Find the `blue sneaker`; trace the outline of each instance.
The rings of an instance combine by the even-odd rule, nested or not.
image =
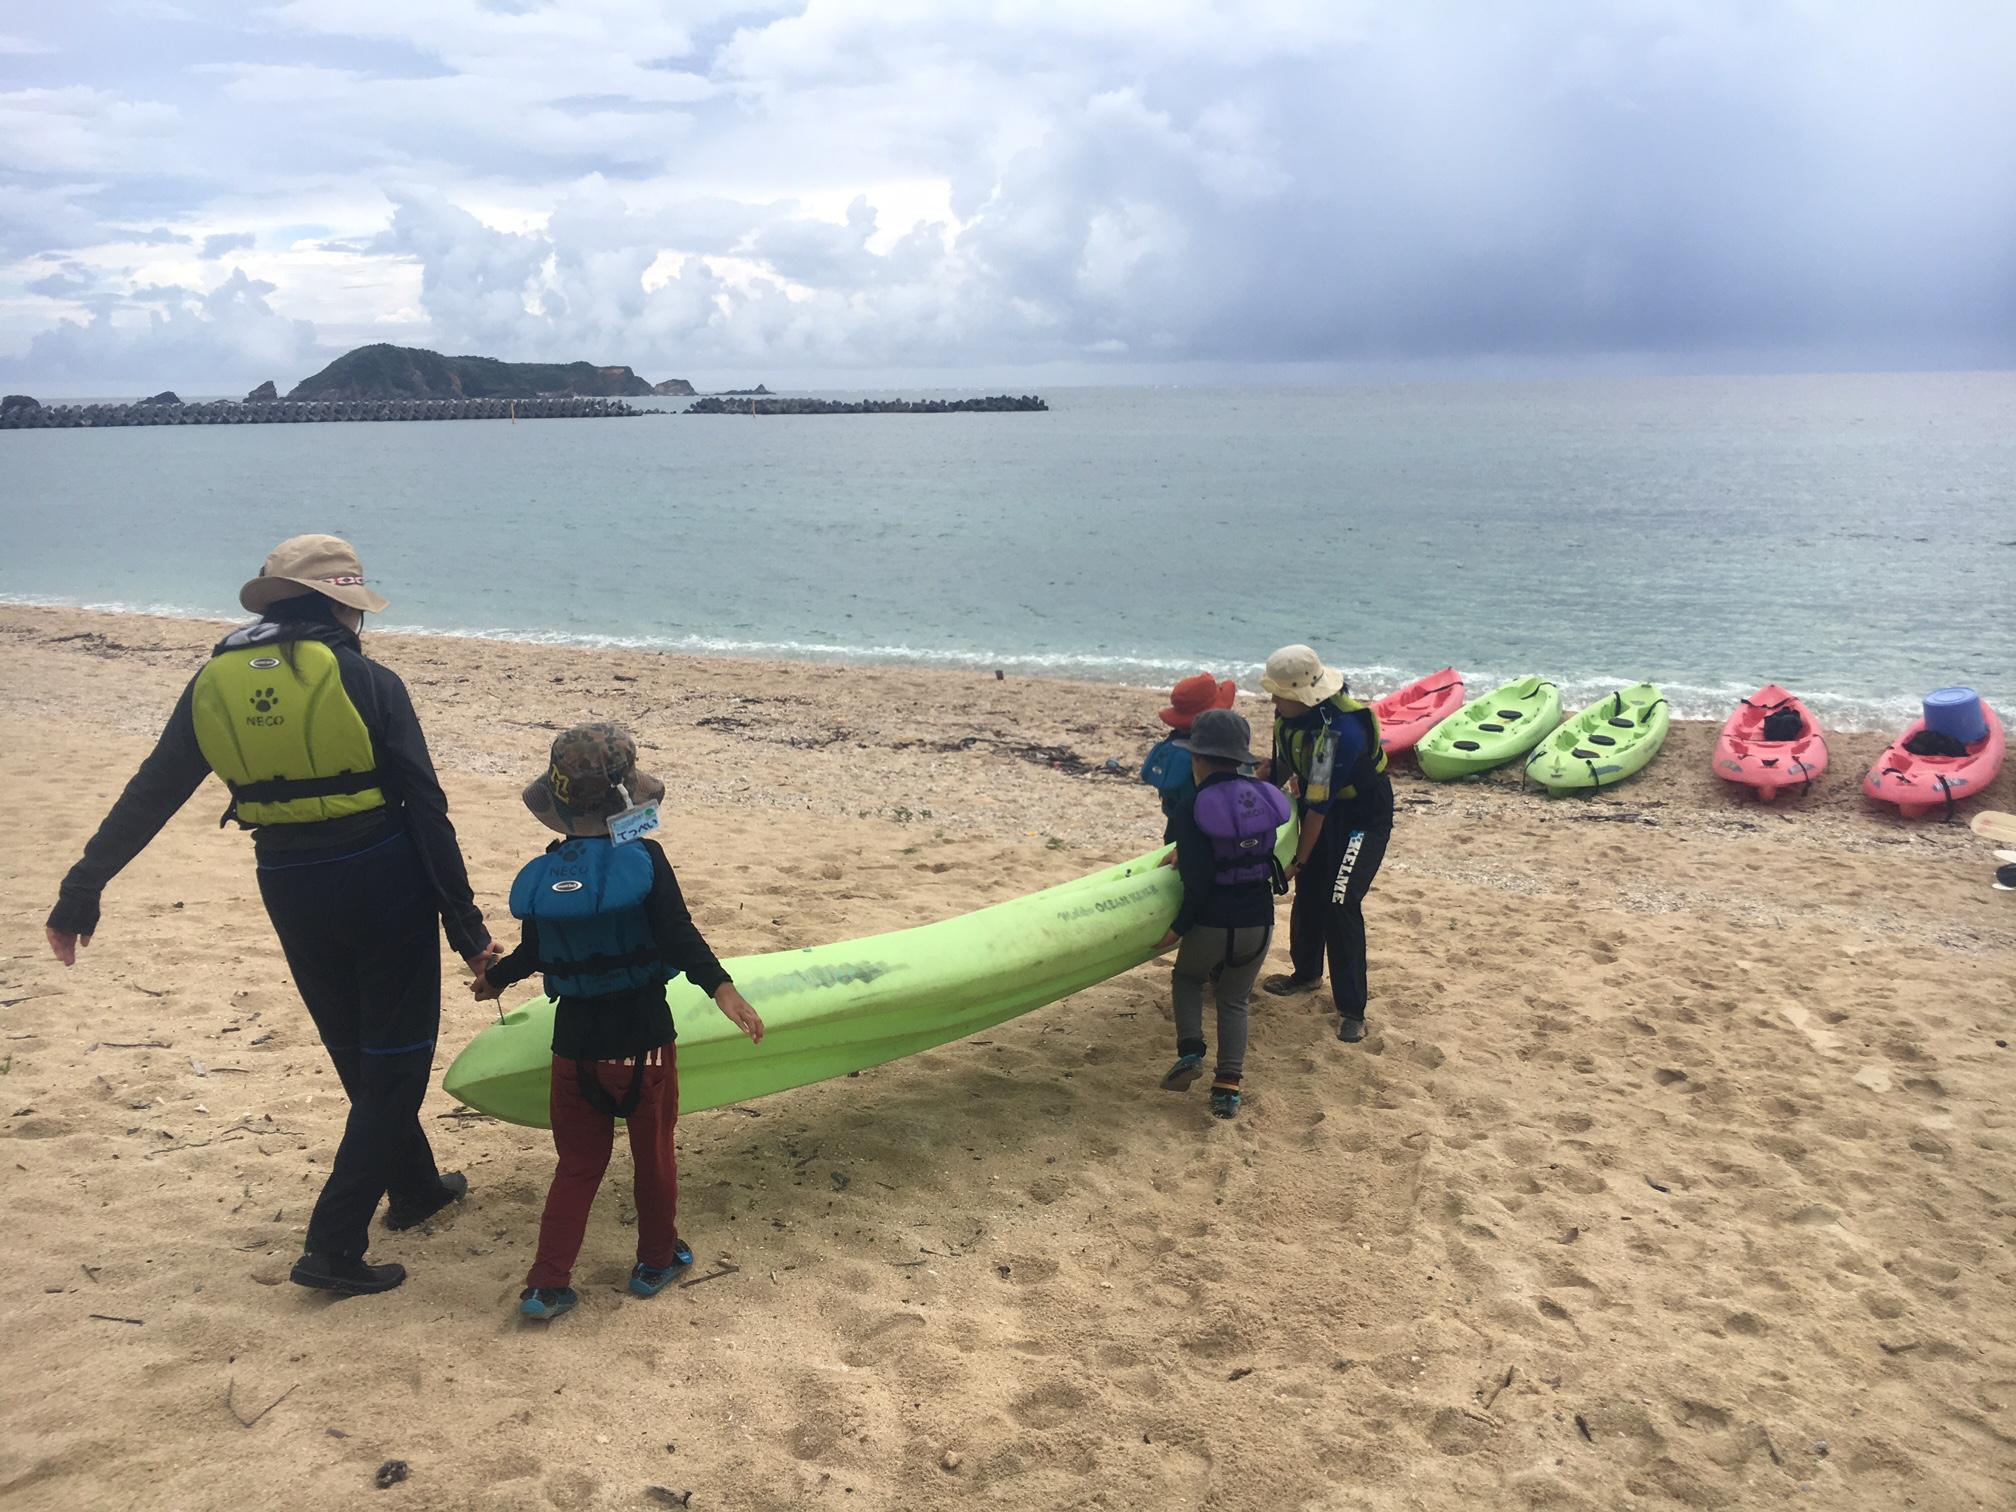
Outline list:
[[[1241,1104],[1241,1092],[1238,1085],[1220,1081],[1214,1085],[1210,1094],[1210,1110],[1213,1116],[1220,1119],[1233,1119],[1237,1114]]]
[[[673,1279],[693,1263],[692,1250],[681,1240],[676,1243],[672,1265],[665,1267],[653,1267],[639,1261],[633,1269],[628,1285],[630,1292],[641,1297],[652,1297],[664,1289]]]
[[[1186,1091],[1202,1075],[1202,1055],[1186,1054],[1178,1057],[1171,1069],[1161,1080],[1160,1085],[1164,1090]]]
[[[572,1309],[578,1302],[578,1294],[570,1287],[560,1288],[527,1288],[521,1295],[520,1312],[522,1316],[539,1321],[550,1321]]]

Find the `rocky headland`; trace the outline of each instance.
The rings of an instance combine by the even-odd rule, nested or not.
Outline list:
[[[430,351],[379,343],[353,350],[296,386],[287,397],[291,400],[354,400],[415,399],[419,400],[528,399],[546,397],[642,397],[679,390],[652,385],[627,366],[600,366],[586,362],[560,364],[507,362],[488,357],[444,355]],[[689,394],[694,390],[683,380],[671,380]]]

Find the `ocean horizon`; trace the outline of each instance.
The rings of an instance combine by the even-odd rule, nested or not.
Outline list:
[[[1049,414],[486,422],[16,432],[0,438],[0,600],[231,620],[238,584],[282,535],[321,529],[352,538],[392,608],[373,625],[387,632],[859,664],[895,663],[1158,687],[1205,668],[1255,689],[1259,664],[1277,644],[1306,639],[1371,694],[1454,664],[1476,693],[1531,672],[1554,679],[1572,708],[1640,679],[1659,682],[1681,717],[1716,718],[1765,681],[1791,686],[1836,728],[1890,728],[1933,687],[1965,682],[1995,701],[2015,694],[2016,631],[1999,611],[2016,558],[2016,373],[1968,373],[1216,388],[1051,389]]]

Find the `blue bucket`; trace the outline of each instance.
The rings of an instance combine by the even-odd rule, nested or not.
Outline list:
[[[1923,701],[1924,722],[1927,729],[1945,734],[1964,744],[1970,745],[1984,738],[1987,732],[1987,724],[1978,692],[1967,687],[1950,687],[1937,690],[1927,695]]]

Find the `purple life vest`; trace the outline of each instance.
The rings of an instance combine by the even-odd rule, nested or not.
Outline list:
[[[1279,789],[1252,778],[1236,778],[1229,781],[1213,782],[1199,789],[1194,808],[1196,822],[1213,846],[1218,882],[1222,885],[1248,884],[1270,877],[1277,829],[1291,817],[1288,800]]]

